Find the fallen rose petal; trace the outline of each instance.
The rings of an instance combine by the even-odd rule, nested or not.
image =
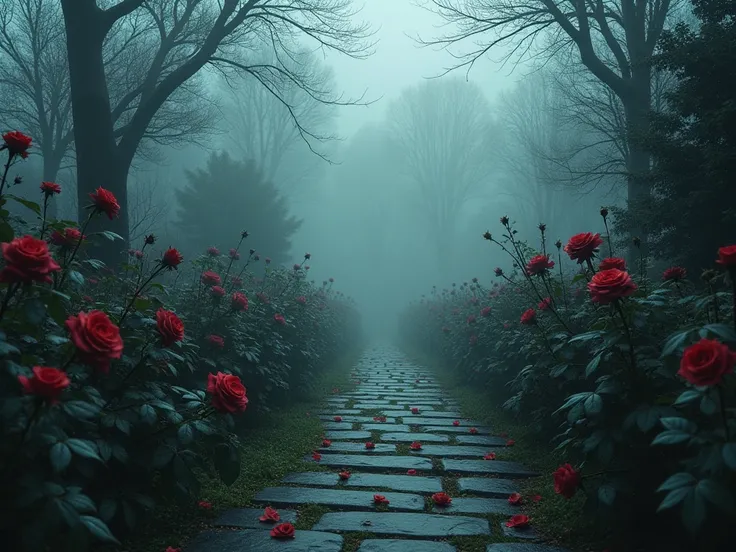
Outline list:
[[[290,523],[282,523],[275,526],[270,532],[270,537],[278,539],[287,539],[295,537],[295,530],[294,526]]]
[[[460,421],[459,420],[455,420],[452,422],[453,426],[458,426],[460,425]]]
[[[199,500],[198,505],[201,509],[205,509],[207,510],[212,509],[212,505],[210,502],[206,501],[200,501]]]
[[[321,454],[314,452],[312,456],[313,460],[314,460],[318,462],[321,460]]]
[[[508,498],[509,505],[510,504],[515,505],[519,505],[522,503],[523,499],[521,494],[517,492],[513,492]]]
[[[338,473],[339,477],[342,480],[347,480],[350,478],[351,474],[349,471],[343,471]]]
[[[409,469],[406,474],[412,476],[417,474],[417,471],[414,469]]]
[[[382,495],[377,494],[373,496],[373,500],[375,504],[379,505],[380,504],[389,504],[390,502]]]
[[[452,503],[452,498],[448,494],[444,492],[437,492],[439,493],[434,493],[431,497],[435,505],[442,506],[448,506]]]
[[[542,496],[538,494],[533,497],[532,498],[533,502],[538,503],[542,500]]]
[[[517,528],[519,529],[527,527],[530,523],[530,518],[523,514],[516,514],[509,519],[506,523],[506,527],[513,528]]]
[[[470,433],[473,434],[477,434],[478,432],[477,428],[473,427],[472,426],[469,430]]]
[[[506,441],[506,446],[514,446],[515,444],[515,440],[511,439],[510,439]]]
[[[274,509],[270,507],[266,507],[262,516],[258,517],[260,522],[276,522],[280,521],[280,514]]]
[[[342,417],[340,416],[336,416],[332,419],[334,419],[334,422],[342,422]]]
[[[331,446],[331,441],[327,439],[323,439],[322,443],[322,447],[326,448]]]
[[[410,443],[410,449],[413,450],[421,450],[422,446],[420,442],[415,442],[417,441]]]
[[[482,458],[485,460],[495,460],[496,458],[496,454],[492,452],[488,453]]]
[[[365,448],[368,449],[373,449],[375,448],[375,444],[371,442],[366,442],[365,444]]]

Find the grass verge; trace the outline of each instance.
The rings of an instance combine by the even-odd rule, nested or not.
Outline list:
[[[181,547],[199,532],[207,528],[221,512],[230,508],[252,506],[252,501],[256,493],[265,487],[278,485],[285,474],[297,471],[313,471],[323,469],[316,463],[303,461],[303,457],[318,446],[324,430],[316,412],[324,407],[324,399],[331,394],[334,387],[346,391],[352,387],[350,380],[350,367],[354,364],[356,354],[347,356],[324,373],[316,386],[313,398],[307,401],[294,403],[266,415],[260,415],[254,422],[255,429],[244,431],[240,436],[241,444],[241,471],[239,479],[231,486],[224,485],[215,477],[203,476],[201,499],[213,504],[212,510],[202,510],[196,506],[196,499],[191,505],[172,502],[161,504],[147,521],[125,540],[118,550],[126,552],[165,552],[167,547]],[[316,512],[308,508],[304,512],[310,520],[315,517]],[[304,527],[300,510],[300,522],[296,528]]]
[[[533,526],[546,542],[575,551],[604,550],[609,539],[605,529],[596,523],[590,513],[584,510],[582,495],[567,500],[554,492],[551,473],[568,460],[545,439],[541,438],[530,426],[497,404],[492,403],[483,389],[466,384],[431,359],[421,358],[417,362],[431,368],[443,389],[451,390],[451,395],[458,401],[462,415],[491,427],[495,434],[506,434],[515,441],[514,447],[496,448],[497,459],[519,462],[540,473],[541,477],[519,480],[526,501],[523,512],[531,517]],[[501,520],[492,516],[492,537],[465,537],[450,540],[458,547],[459,552],[484,552],[486,543],[511,541],[502,537],[498,526]],[[536,495],[542,496],[537,504],[530,499]]]

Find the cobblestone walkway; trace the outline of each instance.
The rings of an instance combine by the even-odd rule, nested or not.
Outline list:
[[[297,531],[294,538],[276,539],[269,534],[272,526],[258,520],[264,509],[236,509],[223,513],[215,525],[239,529],[231,531],[205,531],[186,548],[185,552],[342,552],[344,533],[356,532],[373,534],[361,542],[358,552],[456,552],[456,548],[443,540],[454,536],[503,535],[519,540],[488,545],[487,552],[566,552],[558,548],[532,542],[538,537],[532,527],[516,529],[506,527],[505,520],[522,511],[507,500],[518,489],[515,480],[537,475],[518,463],[490,459],[508,442],[473,420],[463,418],[456,403],[433,381],[429,371],[411,364],[394,349],[374,349],[367,351],[352,373],[359,382],[355,391],[332,396],[320,417],[324,424],[326,442],[307,460],[328,467],[329,471],[292,473],[283,478],[283,486],[264,488],[256,497],[256,502],[279,510],[281,523],[295,522],[300,505],[317,504],[331,508],[309,531]],[[450,505],[440,505],[443,491],[452,497]],[[490,523],[490,515],[502,516],[503,522]],[[378,495],[389,503],[376,504]]]

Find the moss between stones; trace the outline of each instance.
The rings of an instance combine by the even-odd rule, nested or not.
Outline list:
[[[211,502],[215,508],[208,511],[197,510],[195,498],[191,504],[183,505],[172,501],[161,503],[148,519],[146,524],[138,528],[137,532],[124,540],[122,549],[126,552],[161,552],[169,546],[180,547],[199,532],[208,528],[220,512],[230,508],[253,506],[252,501],[256,493],[265,487],[279,485],[281,480],[287,473],[303,471],[329,471],[315,462],[304,462],[303,457],[313,451],[319,444],[323,430],[321,422],[314,413],[324,408],[322,401],[331,394],[333,387],[348,390],[353,386],[350,381],[350,368],[358,356],[354,353],[344,358],[322,376],[315,388],[314,397],[311,401],[295,403],[260,417],[254,424],[255,428],[241,434],[241,473],[239,479],[231,486],[224,485],[215,477],[205,477],[202,483],[202,491],[199,499]],[[115,550],[108,547],[103,550]]]

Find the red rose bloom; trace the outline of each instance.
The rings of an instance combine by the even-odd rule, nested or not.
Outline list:
[[[40,184],[40,189],[46,196],[50,196],[56,194],[60,194],[62,190],[60,185],[53,182],[45,181]]]
[[[32,142],[32,138],[19,131],[11,131],[3,134],[3,139],[4,143],[0,150],[5,149],[9,151],[10,156],[19,155],[24,158],[28,156],[27,151],[31,146]]]
[[[515,440],[511,439],[508,439],[506,443],[506,446],[514,446],[515,444]]]
[[[365,444],[365,448],[369,450],[375,449],[375,444],[372,442],[366,442]]]
[[[212,246],[207,249],[207,253],[209,256],[216,257],[220,255],[220,250],[216,247]]]
[[[211,395],[211,399],[213,407],[220,412],[231,413],[242,412],[246,410],[248,402],[246,394],[246,389],[238,376],[219,372],[216,374],[208,374],[207,393]]]
[[[278,313],[274,314],[273,318],[275,322],[281,325],[285,325],[286,321],[283,315],[282,315]]]
[[[163,346],[169,346],[176,342],[184,340],[184,325],[177,315],[171,311],[159,308],[156,315],[157,330],[161,336]]]
[[[495,460],[496,458],[496,454],[492,452],[490,452],[483,456],[484,461],[485,460]]]
[[[202,273],[201,277],[201,281],[204,285],[211,286],[219,285],[221,282],[221,277],[217,273],[208,270]]]
[[[442,506],[448,506],[452,503],[452,498],[448,494],[444,492],[437,492],[439,493],[434,493],[431,497],[435,505]]]
[[[415,441],[410,444],[410,449],[413,450],[421,450],[422,446],[420,442]]]
[[[590,233],[581,233],[571,237],[563,249],[569,256],[571,260],[577,260],[579,265],[592,259],[598,251],[598,247],[602,245],[603,241],[598,233],[594,234]]]
[[[213,286],[210,290],[210,292],[213,297],[214,298],[218,299],[222,298],[225,294],[226,293],[225,289],[220,286]]]
[[[342,417],[340,416],[334,416],[333,420],[335,421],[333,422],[342,422]],[[375,421],[375,418],[374,419]]]
[[[637,286],[632,280],[628,273],[618,269],[601,270],[593,276],[587,286],[591,296],[592,301],[599,304],[609,304],[619,299],[630,296],[637,290]]]
[[[338,473],[339,477],[342,480],[347,480],[350,478],[351,474],[349,471],[343,471]]]
[[[25,393],[37,396],[53,403],[57,402],[59,397],[64,390],[70,385],[70,381],[65,372],[53,367],[34,366],[32,369],[33,375],[29,377],[22,375],[18,375],[18,380],[22,387]]]
[[[458,426],[460,425],[460,421],[458,420],[454,420],[452,423],[453,426]]]
[[[107,215],[111,220],[119,215],[120,207],[113,193],[101,187],[100,187],[94,192],[89,194],[95,209]]]
[[[554,268],[555,264],[554,262],[550,260],[549,255],[536,255],[530,259],[526,266],[526,271],[530,276],[543,275],[547,273],[550,269]]]
[[[680,368],[677,373],[691,384],[697,386],[710,386],[720,384],[725,374],[733,373],[733,367],[736,360],[736,354],[726,345],[716,340],[702,339],[700,341],[686,348],[681,359]]]
[[[259,517],[259,522],[276,522],[280,521],[280,514],[274,509],[269,506],[265,508],[263,515]]]
[[[491,311],[491,307],[489,306],[488,306],[481,309],[480,313],[482,317],[487,317],[490,315]]]
[[[373,499],[374,503],[378,505],[383,504],[389,504],[389,500],[386,499],[385,496],[378,494],[374,494]]]
[[[685,279],[687,274],[686,270],[683,267],[674,266],[667,269],[663,272],[663,280],[668,281],[680,281]]]
[[[295,530],[294,526],[290,523],[282,523],[272,528],[270,532],[270,537],[278,539],[290,539],[295,537]]]
[[[553,473],[554,483],[554,488],[555,492],[569,499],[575,494],[580,485],[581,480],[580,473],[576,470],[568,463],[561,466]]]
[[[241,292],[234,292],[231,297],[231,306],[232,310],[237,311],[244,311],[248,309],[248,300],[246,296]]]
[[[238,251],[236,249],[232,248],[231,248],[228,253],[230,258],[234,260],[238,260],[240,259],[240,255]]]
[[[210,502],[206,501],[199,501],[198,504],[199,507],[203,509],[209,510],[212,509],[212,505]]]
[[[411,413],[414,414],[419,414],[420,412],[419,408],[417,407],[412,407],[411,409]]]
[[[508,498],[509,505],[510,504],[515,505],[519,505],[522,503],[523,499],[521,494],[517,492],[513,492]]]
[[[313,452],[312,459],[318,462],[321,460],[322,455],[316,452]]]
[[[736,245],[730,245],[723,247],[719,248],[718,252],[719,258],[716,262],[728,268],[735,267],[736,265]]]
[[[610,257],[602,259],[599,265],[599,270],[606,270],[610,269],[615,268],[622,271],[626,271],[626,263],[624,259],[615,257]]]
[[[478,432],[477,428],[473,427],[472,426],[469,430],[470,433],[473,434],[477,434]]]
[[[525,311],[521,316],[520,320],[521,324],[526,325],[532,325],[536,324],[536,311],[532,308]]]
[[[417,473],[418,472],[414,469],[411,469],[407,470],[407,475],[412,476],[416,475]]]
[[[224,339],[220,336],[212,334],[207,337],[207,338],[210,344],[214,346],[219,348],[223,348],[225,344]]]
[[[516,514],[509,519],[506,523],[506,527],[511,528],[519,528],[519,529],[527,527],[531,521],[529,517],[523,514]]]
[[[170,269],[176,269],[179,264],[183,261],[183,257],[177,249],[173,248],[169,248],[164,254],[161,262],[163,266],[164,266]]]
[[[3,256],[7,264],[0,273],[0,282],[9,283],[29,283],[33,281],[51,283],[50,273],[61,269],[51,256],[46,242],[28,235],[20,238],[15,238],[10,242],[1,244]]]
[[[52,244],[62,247],[74,247],[80,239],[84,240],[87,237],[82,235],[79,229],[72,227],[68,227],[63,230],[63,233],[56,230],[53,231],[50,237]]]
[[[77,349],[77,353],[82,360],[105,373],[109,370],[110,361],[121,357],[123,349],[123,343],[118,326],[114,324],[104,312],[97,310],[93,310],[88,313],[81,312],[76,316],[69,317],[65,324],[70,333],[70,337]]]
[[[551,297],[547,297],[538,303],[538,306],[539,310],[545,311],[551,308],[552,302]]]
[[[331,446],[331,441],[327,439],[323,439],[322,443],[322,447],[325,448],[327,448]]]

